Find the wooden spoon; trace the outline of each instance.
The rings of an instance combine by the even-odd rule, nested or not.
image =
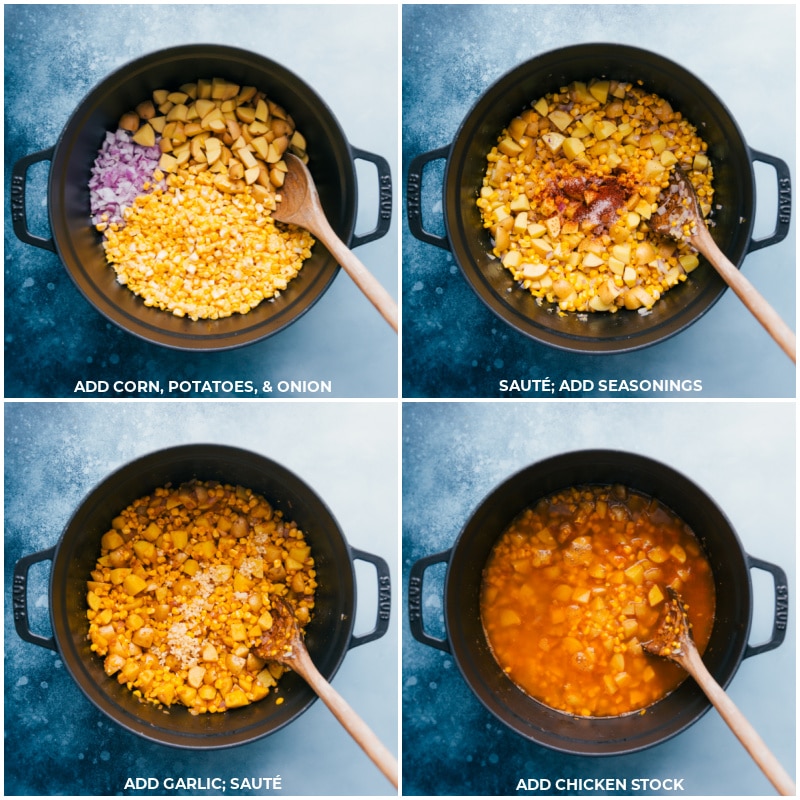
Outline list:
[[[711,236],[699,208],[694,188],[687,176],[679,167],[675,166],[672,171],[672,181],[669,188],[662,195],[662,204],[657,213],[650,218],[650,228],[656,232],[680,241],[686,241],[704,256],[789,357],[796,363],[796,338],[794,333],[750,282],[730,261],[722,252]]]
[[[290,605],[280,597],[272,600],[271,613],[274,625],[264,635],[261,642],[255,649],[256,654],[267,661],[276,662],[289,667],[305,680],[364,751],[396,788],[398,787],[398,766],[396,760],[367,725],[325,679],[313,663],[303,640],[303,636]]]
[[[769,780],[781,795],[792,796],[796,794],[795,784],[751,725],[706,668],[694,642],[683,602],[675,589],[667,587],[668,597],[664,604],[665,614],[653,639],[641,645],[648,652],[675,662],[685,669],[694,679]]]
[[[299,158],[287,152],[283,157],[288,169],[280,194],[281,199],[272,215],[275,220],[296,225],[307,230],[323,243],[339,264],[343,268],[396,332],[398,328],[398,311],[396,303],[385,289],[335,233],[326,217],[310,172]]]

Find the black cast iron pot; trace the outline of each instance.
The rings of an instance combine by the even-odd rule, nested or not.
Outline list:
[[[323,246],[317,243],[299,275],[278,298],[263,302],[251,312],[219,320],[193,321],[145,306],[142,300],[116,281],[115,273],[106,263],[99,233],[91,226],[88,183],[91,167],[107,131],[116,129],[120,116],[148,97],[156,88],[170,88],[205,77],[220,77],[244,85],[254,85],[287,109],[308,141],[311,170],[327,217],[340,239],[353,248],[386,235],[391,221],[391,177],[387,160],[380,156],[350,146],[332,112],[312,88],[284,67],[252,52],[219,45],[187,45],[160,51],[131,62],[108,76],[81,102],[52,148],[24,157],[14,164],[12,180],[12,216],[14,232],[24,242],[56,252],[81,292],[108,319],[125,330],[151,342],[178,349],[204,351],[229,349],[254,342],[280,331],[305,313],[322,295],[338,272],[338,264]],[[28,231],[25,207],[26,177],[29,166],[45,159],[51,161],[46,198],[52,239],[37,236]],[[354,236],[357,207],[357,179],[354,158],[372,162],[377,168],[380,198],[377,226],[373,231]]]
[[[67,525],[56,546],[20,559],[15,566],[13,592],[15,628],[22,639],[57,651],[79,687],[97,707],[123,728],[158,743],[184,748],[222,748],[247,743],[281,729],[303,713],[317,697],[299,675],[288,671],[280,680],[281,706],[267,700],[223,713],[192,716],[184,706],[173,705],[167,713],[151,704],[141,702],[125,687],[104,673],[103,660],[90,651],[86,613],[86,584],[98,556],[100,538],[109,528],[110,520],[134,500],[167,483],[175,484],[195,478],[242,485],[265,497],[303,530],[315,559],[318,578],[314,615],[306,630],[306,642],[313,661],[326,679],[331,681],[348,650],[383,636],[388,628],[391,589],[388,566],[381,557],[350,547],[328,507],[302,480],[278,464],[258,454],[227,446],[199,444],[171,448],[139,458],[110,475],[86,496]],[[53,636],[38,635],[29,628],[27,606],[27,578],[30,567],[39,561],[52,561],[48,603]],[[375,566],[379,602],[374,630],[357,636],[353,631],[356,609],[355,559]]]
[[[785,637],[788,608],[787,577],[780,567],[746,555],[730,522],[715,504],[695,483],[666,465],[641,456],[623,452],[598,450],[573,452],[543,460],[510,477],[483,500],[466,523],[450,550],[425,557],[411,565],[407,603],[411,632],[418,641],[452,654],[465,681],[484,706],[510,729],[532,741],[561,752],[593,756],[616,755],[638,751],[665,741],[686,729],[711,708],[709,701],[691,678],[641,714],[602,718],[575,717],[549,708],[521,691],[498,666],[487,644],[480,617],[479,597],[483,568],[498,537],[519,513],[550,493],[577,485],[620,483],[662,501],[687,523],[701,542],[712,567],[716,594],[716,613],[711,637],[703,657],[705,664],[721,686],[728,686],[743,659],[779,646]],[[772,633],[769,641],[755,645],[748,644],[753,603],[750,569],[764,570],[773,576],[775,602]],[[447,565],[444,589],[445,639],[434,638],[425,630],[421,603],[426,569],[441,562]]]
[[[467,281],[484,303],[505,322],[531,338],[562,349],[589,354],[631,351],[659,342],[687,328],[717,302],[727,285],[704,259],[685,283],[668,291],[646,316],[623,310],[617,313],[561,314],[546,303],[541,307],[528,292],[517,287],[509,273],[492,254],[489,233],[483,228],[476,202],[485,171],[487,155],[510,120],[539,97],[575,81],[603,77],[632,82],[643,81],[643,88],[664,97],[694,125],[707,143],[715,174],[715,203],[713,237],[730,260],[739,267],[746,254],[783,240],[789,232],[791,208],[791,181],[788,167],[782,160],[747,147],[736,121],[713,91],[683,67],[655,53],[623,45],[599,43],[570,46],[537,56],[504,75],[483,94],[459,127],[452,144],[417,156],[410,164],[407,181],[407,211],[409,230],[419,240],[451,250]],[[771,235],[758,240],[752,238],[755,209],[754,160],[770,164],[776,172],[778,199],[776,228]],[[443,184],[444,236],[432,233],[423,226],[421,202],[423,171],[428,162],[446,159]]]

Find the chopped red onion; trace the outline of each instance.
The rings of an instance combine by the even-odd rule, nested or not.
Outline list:
[[[124,224],[123,209],[132,205],[136,197],[145,192],[144,185],[148,181],[153,186],[158,185],[153,176],[161,154],[158,145],[146,147],[133,142],[129,132],[120,129],[115,132],[108,132],[93,165],[89,182],[91,217],[92,224],[111,223]]]

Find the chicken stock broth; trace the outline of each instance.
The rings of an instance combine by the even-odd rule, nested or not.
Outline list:
[[[668,585],[678,591],[685,602],[696,642],[701,654],[710,639],[714,616],[715,594],[712,572],[701,545],[688,526],[673,512],[657,500],[617,485],[569,488],[541,500],[518,516],[495,544],[483,572],[480,603],[483,628],[496,661],[512,681],[526,693],[554,709],[580,716],[617,716],[644,709],[670,692],[685,678],[685,672],[673,664],[645,653],[641,645],[656,634]]]

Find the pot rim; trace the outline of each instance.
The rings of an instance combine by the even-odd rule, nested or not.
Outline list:
[[[140,709],[132,704],[120,705],[95,679],[98,665],[88,663],[71,628],[67,598],[69,593],[80,588],[70,584],[69,570],[74,550],[82,538],[80,531],[73,533],[94,502],[108,491],[119,491],[121,481],[130,473],[142,479],[152,460],[168,456],[174,459],[223,459],[256,459],[258,468],[276,472],[280,481],[294,482],[308,494],[308,499],[317,505],[317,513],[323,513],[338,534],[342,555],[346,554],[348,565],[337,562],[337,577],[341,579],[339,590],[349,612],[336,619],[339,629],[334,635],[335,650],[316,636],[317,649],[324,648],[330,654],[325,665],[316,664],[329,682],[339,669],[349,648],[359,642],[353,642],[357,597],[354,552],[328,506],[306,482],[289,469],[260,453],[229,445],[193,443],[169,447],[147,453],[123,464],[94,485],[75,508],[55,545],[46,552],[53,554],[48,593],[53,647],[60,655],[70,676],[90,702],[115,723],[130,732],[158,744],[187,749],[222,749],[248,743],[281,730],[310,708],[318,697],[300,677],[289,671],[282,679],[296,684],[299,690],[299,700],[284,692],[287,702],[279,707],[266,699],[243,709],[234,709],[233,714],[244,711],[247,715],[227,716],[230,730],[215,731],[210,726],[226,715],[210,714],[191,717],[196,728],[189,732],[161,727],[134,712],[139,709],[146,714],[157,707],[142,702]],[[188,717],[188,710],[176,704],[164,712]],[[278,721],[259,713],[269,708]],[[309,636],[309,648],[313,653],[314,643]],[[168,468],[173,472],[179,467],[169,463]],[[153,488],[163,484],[150,482]]]
[[[619,469],[620,461],[627,461],[629,470],[652,469],[661,475],[651,477],[651,481],[665,478],[690,487],[724,526],[711,531],[719,550],[725,549],[732,560],[728,570],[737,574],[736,595],[729,602],[734,610],[724,629],[735,642],[726,640],[727,651],[719,652],[715,643],[721,634],[713,635],[705,658],[716,648],[711,669],[723,689],[731,682],[743,659],[762,650],[748,645],[753,609],[753,590],[750,569],[764,563],[747,555],[730,520],[711,497],[696,483],[674,468],[648,456],[619,450],[592,449],[571,451],[550,456],[522,468],[493,487],[473,509],[444,558],[447,564],[442,595],[446,644],[464,680],[482,705],[497,719],[520,736],[553,750],[576,755],[605,756],[628,754],[649,748],[683,732],[708,712],[712,705],[694,682],[688,679],[646,711],[655,715],[659,706],[677,711],[663,720],[653,717],[653,730],[637,733],[634,722],[642,717],[637,714],[606,718],[578,718],[550,708],[524,693],[506,677],[491,654],[481,625],[479,638],[473,618],[464,623],[464,608],[471,614],[478,601],[471,595],[475,570],[482,571],[485,558],[477,565],[479,552],[487,555],[502,530],[481,516],[498,497],[535,470],[537,483],[536,493],[527,492],[528,503],[502,513],[507,523],[537,499],[567,486],[620,484],[657,497],[686,521],[686,512],[629,479],[571,479],[559,477],[542,487],[555,468],[574,469],[577,460],[588,469]],[[476,536],[473,529],[485,525],[496,532],[488,546],[468,548]],[[713,563],[703,532],[691,527]],[[500,698],[494,679],[503,687]],[[715,573],[715,587],[719,589],[719,575]],[[533,721],[525,712],[537,715]],[[741,610],[744,620],[736,615]]]
[[[498,288],[486,272],[486,267],[474,260],[470,247],[474,233],[462,209],[466,188],[469,198],[478,187],[466,186],[464,172],[470,144],[483,126],[486,114],[525,76],[536,70],[556,72],[556,62],[611,53],[621,60],[646,59],[691,85],[691,91],[702,90],[716,105],[714,116],[722,117],[735,134],[730,144],[737,150],[737,163],[747,161],[746,174],[737,170],[745,195],[741,200],[750,210],[741,222],[729,258],[739,267],[750,249],[755,213],[755,174],[752,163],[752,153],[735,118],[717,94],[695,74],[680,64],[654,51],[614,42],[588,42],[556,48],[540,53],[508,70],[483,91],[461,122],[447,152],[443,182],[444,225],[451,252],[464,278],[483,303],[500,319],[528,337],[560,350],[590,355],[630,352],[657,344],[685,330],[711,309],[726,291],[727,285],[711,266],[705,262],[702,291],[695,283],[688,281],[671,289],[647,316],[647,324],[642,323],[643,317],[623,310],[600,322],[590,314],[581,328],[557,324],[555,312],[535,311],[533,298],[519,297],[516,306],[503,297],[515,289],[513,279],[500,271]],[[598,77],[613,77],[614,70],[602,65]],[[663,96],[670,93],[663,87],[651,87]],[[675,307],[667,313],[663,304],[666,299]],[[582,318],[577,311],[567,317],[572,321]],[[705,122],[690,120],[701,130]],[[599,327],[603,329],[594,334],[589,326]],[[636,329],[624,322],[636,322]],[[675,298],[681,289],[680,304]],[[558,78],[553,76],[554,88]]]
[[[46,195],[53,248],[82,296],[109,321],[142,340],[172,349],[199,352],[210,352],[234,349],[254,343],[280,332],[304,315],[324,295],[341,269],[320,241],[316,241],[314,249],[320,260],[314,269],[301,274],[305,282],[301,296],[286,301],[292,284],[276,298],[265,300],[246,315],[235,315],[217,320],[192,320],[175,318],[167,311],[146,308],[138,296],[133,302],[133,308],[127,308],[109,296],[93,277],[77,249],[65,209],[70,206],[64,195],[70,190],[65,171],[77,138],[87,126],[87,120],[114,87],[127,85],[139,75],[198,58],[226,61],[236,69],[265,69],[280,77],[280,86],[297,96],[297,89],[314,104],[315,117],[336,155],[337,182],[341,185],[332,189],[339,197],[327,199],[330,223],[343,241],[350,242],[354,234],[358,203],[358,192],[355,153],[334,113],[312,86],[292,70],[266,56],[238,47],[216,44],[185,44],[153,51],[130,60],[111,71],[93,85],[72,112],[51,149],[51,166]],[[87,207],[86,225],[92,232]]]

